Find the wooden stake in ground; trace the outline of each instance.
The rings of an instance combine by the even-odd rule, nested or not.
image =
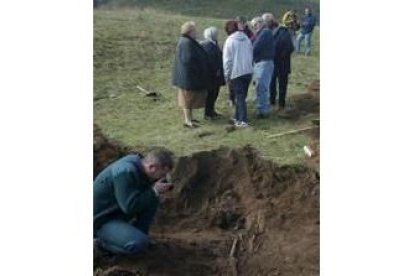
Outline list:
[[[238,275],[237,264],[238,261],[236,257],[234,257],[238,241],[238,238],[234,238],[232,246],[230,251],[229,258],[230,266],[232,270],[232,274],[233,276],[237,276]]]
[[[157,96],[157,93],[155,92],[151,92],[138,85],[135,87],[137,88],[141,91],[147,96],[152,97]]]
[[[233,241],[233,242],[230,252],[229,256],[232,257],[234,257],[235,252],[238,241],[238,238],[235,238]]]
[[[309,130],[316,128],[313,126],[310,127],[307,127],[299,129],[293,130],[288,131],[276,134],[270,135],[269,134],[268,138],[274,138],[283,136],[293,134],[298,133]]]

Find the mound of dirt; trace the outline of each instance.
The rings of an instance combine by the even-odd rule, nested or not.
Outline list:
[[[291,98],[292,101],[295,109],[299,112],[300,112],[300,115],[305,115],[311,113],[313,113],[318,114],[319,112],[320,104],[319,99],[309,94],[300,94],[296,95],[293,95]]]
[[[307,93],[301,94],[296,94],[289,97],[289,104],[291,107],[286,110],[278,116],[287,119],[297,119],[301,117],[310,114],[319,114],[320,110],[320,87],[319,80],[315,80],[307,87]]]
[[[93,127],[94,135],[93,147],[94,153],[94,177],[110,163],[123,156],[130,150],[126,147],[121,145],[117,142],[109,139],[104,135],[99,127],[95,123]]]
[[[280,166],[268,160],[264,160],[256,150],[247,146],[240,149],[221,148],[216,150],[196,153],[192,155],[179,158],[173,174],[173,179],[176,185],[172,193],[163,197],[161,207],[151,231],[151,236],[158,244],[138,256],[120,257],[110,261],[103,259],[94,261],[95,275],[116,275],[104,273],[119,270],[122,275],[308,275],[319,275],[319,174],[313,169],[303,166]],[[124,274],[128,272],[135,274]]]
[[[100,128],[95,123],[93,128],[94,134],[93,149],[94,153],[93,157],[94,161],[94,169],[93,174],[94,178],[108,165],[114,161],[130,153],[140,153],[145,154],[150,150],[156,147],[150,148],[141,146],[129,147],[123,145],[117,141],[110,139],[104,135]]]
[[[310,83],[307,89],[307,93],[319,99],[320,97],[320,80],[318,79],[319,80],[315,80]]]

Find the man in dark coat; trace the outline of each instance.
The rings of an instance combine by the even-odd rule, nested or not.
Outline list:
[[[171,171],[174,165],[173,157],[171,152],[166,150],[157,150],[149,153],[144,157],[140,155],[130,154],[118,160],[111,164],[98,174],[94,181],[93,188],[93,220],[94,236],[97,246],[113,253],[120,254],[135,254],[147,248],[149,244],[149,239],[148,235],[149,229],[157,210],[159,202],[159,195],[171,189],[173,184],[167,183],[166,178],[167,174]]]
[[[277,93],[276,85],[278,84],[279,91],[278,100],[278,104],[279,110],[283,110],[285,107],[285,100],[287,92],[288,81],[288,77],[291,72],[291,55],[294,51],[294,47],[289,29],[284,26],[278,26],[273,32],[275,46],[274,69],[273,76],[270,88],[270,103],[275,106]]]
[[[205,119],[210,120],[218,118],[220,116],[215,110],[215,103],[219,94],[220,86],[225,85],[224,75],[223,70],[223,65],[222,52],[217,42],[218,38],[218,29],[214,27],[210,27],[204,30],[204,36],[205,40],[200,43],[208,55],[209,67],[210,84],[208,90],[205,109]]]
[[[178,101],[179,106],[183,108],[184,118],[185,122],[183,126],[191,128],[198,127],[194,123],[197,121],[192,119],[192,109],[200,108],[204,108],[206,99],[209,79],[208,72],[208,59],[207,54],[201,46],[196,40],[197,34],[195,23],[190,21],[183,24],[181,28],[181,35],[177,44],[175,58],[173,66],[172,79],[172,84],[179,88]]]
[[[273,58],[274,60],[275,50],[274,41],[272,36],[272,32],[265,23],[262,17],[255,17],[252,21],[253,30],[255,31],[256,37],[253,43],[254,74],[257,98],[256,99],[256,115],[258,119],[267,118],[271,110],[269,100],[269,89],[274,68]]]

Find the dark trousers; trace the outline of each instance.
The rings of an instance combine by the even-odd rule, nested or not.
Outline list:
[[[231,88],[230,84],[228,88],[229,90],[229,99],[234,106],[235,104],[235,96],[234,92]]]
[[[246,99],[250,82],[252,77],[252,74],[248,74],[236,78],[231,80],[230,83],[230,89],[234,95],[235,99],[236,107],[235,112],[235,116],[234,116],[237,121],[247,122],[247,112]]]
[[[270,101],[271,105],[275,105],[276,101],[277,94],[277,90],[276,87],[278,83],[278,89],[279,93],[278,98],[278,103],[279,107],[285,107],[285,100],[287,92],[288,80],[288,74],[276,74],[276,72],[274,72],[272,78],[270,86]]]
[[[207,95],[205,107],[205,116],[213,116],[216,114],[215,107],[216,100],[217,100],[220,88],[220,87],[221,86],[217,85],[212,88],[208,89],[208,93]]]

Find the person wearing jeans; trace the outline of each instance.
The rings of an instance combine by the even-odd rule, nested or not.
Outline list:
[[[312,13],[310,8],[306,8],[305,11],[305,15],[301,20],[301,29],[299,34],[296,40],[296,52],[300,54],[300,49],[303,39],[305,39],[305,55],[309,57],[311,50],[311,38],[313,30],[316,24],[316,18]]]
[[[273,60],[265,60],[254,64],[254,72],[256,87],[256,91],[257,97],[256,101],[257,119],[265,118],[269,114],[270,110],[269,93],[269,89],[271,81],[274,68]]]
[[[173,185],[172,183],[167,183],[166,178],[168,174],[172,169],[174,164],[171,152],[166,150],[156,150],[149,153],[144,157],[139,155],[131,154],[124,157],[107,166],[102,172],[98,174],[94,181],[93,192],[93,218],[94,238],[98,248],[116,254],[136,254],[146,249],[150,242],[148,234],[159,204],[159,198],[160,194],[169,191]]]
[[[275,53],[275,46],[272,32],[266,24],[262,17],[257,17],[252,20],[253,28],[256,34],[256,38],[253,44],[254,75],[254,81],[255,79],[257,97],[256,102],[256,114],[258,119],[267,118],[270,112],[269,93],[269,89],[274,68],[273,60]]]
[[[296,52],[299,53],[301,52],[301,45],[303,40],[305,40],[305,55],[308,56],[310,55],[311,49],[311,37],[312,33],[309,33],[303,34],[301,31],[297,37],[296,44]]]
[[[249,85],[251,81],[252,76],[251,74],[248,74],[241,76],[231,80],[229,85],[231,89],[235,96],[235,100],[236,104],[234,119],[238,122],[240,123],[236,126],[244,126],[243,121],[246,125],[247,123],[247,114],[246,99]]]
[[[235,110],[234,123],[236,127],[248,127],[247,116],[246,99],[251,78],[253,71],[253,49],[251,41],[249,39],[239,26],[237,21],[231,20],[226,22],[225,27],[226,32],[228,35],[223,47],[223,69],[226,82],[229,86],[230,94],[234,96],[235,100]]]
[[[149,243],[149,239],[148,234],[144,229],[137,227],[125,221],[121,220],[111,220],[103,225],[97,232],[96,235],[98,237],[99,245],[103,248],[112,253],[119,254],[131,254],[138,253],[148,248]],[[153,216],[151,219],[147,222],[152,222]],[[149,228],[149,224],[145,226]]]

